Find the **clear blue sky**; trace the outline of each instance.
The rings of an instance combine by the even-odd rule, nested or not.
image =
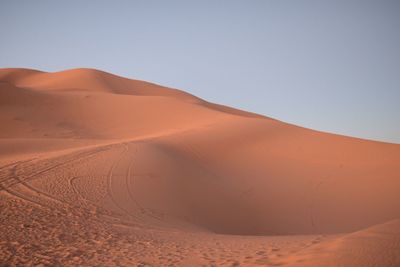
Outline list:
[[[23,67],[51,71],[80,67],[96,68],[127,77],[145,80],[185,90],[207,100],[259,113],[288,122],[320,130],[371,139],[400,143],[400,1],[369,0],[305,1],[299,0],[219,1],[43,1],[0,0],[0,67]]]

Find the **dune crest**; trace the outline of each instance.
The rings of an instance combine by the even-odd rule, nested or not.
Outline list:
[[[0,184],[1,220],[2,232],[0,261],[12,264],[94,265],[101,263],[127,265],[222,266],[290,264],[309,266],[328,263],[332,266],[359,266],[381,262],[383,266],[396,266],[400,260],[391,254],[391,261],[385,261],[378,255],[388,247],[398,249],[399,225],[395,221],[376,229],[391,229],[387,235],[372,235],[369,227],[400,218],[400,145],[378,142],[314,131],[255,114],[208,102],[185,92],[142,81],[128,79],[94,69],[75,69],[52,73],[23,69],[0,69]],[[353,250],[358,256],[352,261],[342,256]],[[28,257],[33,250],[28,246],[39,247],[36,257]],[[378,241],[377,246],[370,246],[364,236]],[[369,260],[362,257],[363,253],[377,254]],[[328,258],[323,251],[334,251]],[[95,253],[98,248],[104,253]],[[367,228],[366,232],[355,232]]]

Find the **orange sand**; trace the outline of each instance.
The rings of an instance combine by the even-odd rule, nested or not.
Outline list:
[[[400,266],[400,145],[369,141],[310,130],[258,115],[210,103],[184,92],[141,81],[131,80],[92,69],[77,69],[54,73],[23,69],[0,69],[0,207],[1,215],[0,262],[6,265],[125,266]]]

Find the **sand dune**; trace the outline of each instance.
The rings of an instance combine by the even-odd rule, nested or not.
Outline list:
[[[399,249],[398,245],[400,241],[400,220],[394,220],[383,224],[372,227],[325,242],[307,248],[299,252],[288,260],[290,266],[355,266],[398,266],[400,259]]]
[[[1,218],[0,261],[8,265],[32,265],[36,264],[90,266],[96,265],[147,266],[272,266],[277,265],[302,266],[399,266],[400,210],[400,145],[377,142],[324,133],[292,125],[259,115],[207,102],[185,92],[141,81],[127,79],[92,69],[77,69],[54,73],[23,69],[0,69],[0,180]]]

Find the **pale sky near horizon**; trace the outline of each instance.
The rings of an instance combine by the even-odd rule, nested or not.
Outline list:
[[[52,71],[81,67],[87,67],[99,69],[130,78],[145,80],[184,90],[210,101],[258,113],[284,121],[314,129],[363,138],[400,143],[400,0],[348,0],[328,1],[322,0],[260,1],[44,1],[0,0],[0,67],[21,67]]]

